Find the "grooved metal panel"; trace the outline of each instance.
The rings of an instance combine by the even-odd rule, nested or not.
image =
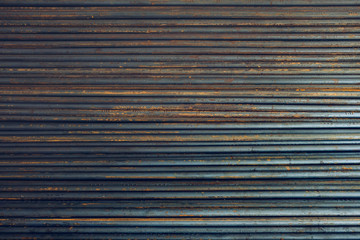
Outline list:
[[[360,1],[352,0],[238,0],[15,0],[0,0],[0,239],[279,239],[360,239],[360,40]]]

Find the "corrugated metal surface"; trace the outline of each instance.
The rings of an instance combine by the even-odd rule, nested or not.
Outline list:
[[[125,0],[0,0],[0,7],[0,130],[0,197],[1,239],[310,239],[360,239],[360,120],[360,41],[360,2],[353,0],[236,1],[226,0],[175,0],[171,1]]]

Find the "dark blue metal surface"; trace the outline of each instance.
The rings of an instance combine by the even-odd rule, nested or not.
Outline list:
[[[360,2],[353,0],[236,1],[224,0],[153,0],[53,0],[0,0],[0,239],[337,239],[360,239],[360,56]]]

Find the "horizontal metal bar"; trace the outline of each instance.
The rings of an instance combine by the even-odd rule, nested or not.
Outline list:
[[[13,7],[0,7],[0,19],[86,19],[90,20],[99,19],[129,19],[133,18],[137,19],[141,18],[150,19],[168,18],[175,19],[191,18],[204,19],[214,19],[218,18],[223,19],[229,18],[236,19],[264,19],[268,18],[279,19],[285,19],[300,18],[309,19],[313,18],[318,19],[330,18],[334,19],[338,18],[343,19],[353,19],[359,17],[353,12],[358,12],[359,6],[340,6],[336,7],[332,6],[321,6],[316,8],[315,12],[312,6],[301,7],[284,6],[280,8],[266,7],[228,6],[217,6],[215,11],[213,6],[203,6],[193,6],[189,7],[183,6],[145,6],[141,7],[131,6],[120,7],[116,6],[102,7],[103,6],[93,7],[23,7],[19,8]]]
[[[49,76],[61,74],[71,74],[75,75],[80,74],[85,75],[90,74],[117,75],[129,75],[134,74],[157,75],[161,74],[168,75],[172,74],[176,76],[186,74],[191,75],[214,74],[212,75],[225,74],[236,74],[243,75],[247,74],[254,75],[258,74],[271,75],[281,75],[282,73],[295,75],[296,74],[322,74],[330,72],[334,74],[357,74],[360,70],[360,68],[275,68],[246,68],[248,67],[240,68],[185,68],[187,67],[179,68],[124,68],[118,67],[120,68],[0,68],[0,73],[4,76],[15,76],[19,74],[23,76],[34,74],[38,76]]]
[[[151,112],[162,111],[207,111],[211,110],[215,112],[224,111],[248,111],[252,110],[255,112],[279,111],[280,112],[286,111],[291,112],[295,112],[299,111],[304,112],[360,112],[360,107],[356,105],[342,106],[328,106],[326,102],[321,104],[298,105],[286,104],[288,105],[272,104],[263,104],[259,103],[255,104],[239,104],[229,103],[221,104],[217,103],[207,104],[203,104],[199,103],[195,105],[185,104],[180,103],[180,104],[165,103],[155,104],[138,103],[128,104],[127,103],[119,104],[106,103],[100,104],[79,103],[75,105],[70,103],[66,104],[62,103],[24,103],[11,102],[9,103],[0,103],[0,109],[4,110],[9,109],[13,110],[18,109],[20,113],[21,109],[25,109],[31,107],[35,110],[48,109],[62,109],[66,115],[66,110],[79,109],[80,111],[93,110],[95,114],[98,111],[106,110],[115,112],[118,111],[140,111],[138,112],[147,111]]]
[[[232,41],[251,40],[253,44],[261,39],[262,42],[258,43],[259,45],[264,41],[289,41],[293,40],[300,41],[332,41],[334,40],[339,41],[346,40],[347,42],[360,40],[359,34],[340,32],[342,33],[298,33],[294,32],[288,33],[253,33],[255,32],[245,33],[238,32],[232,33],[226,33],[216,32],[216,34],[204,32],[192,32],[188,33],[184,31],[183,32],[165,33],[160,32],[144,33],[109,33],[105,34],[101,33],[92,34],[88,33],[84,34],[80,33],[71,34],[67,33],[59,34],[48,34],[44,33],[30,34],[23,34],[17,33],[3,34],[1,40],[4,41],[44,41],[112,41],[116,40],[125,42],[124,45],[128,45],[125,43],[132,40],[136,41],[145,40],[152,40],[156,41],[161,40],[194,40],[199,41],[204,40],[204,43],[208,43],[209,40]],[[360,32],[358,29],[356,33]]]
[[[108,199],[112,200],[123,199],[131,200],[160,199],[176,199],[181,201],[183,199],[215,199],[219,198],[224,199],[289,199],[293,198],[306,199],[318,199],[341,198],[346,198],[359,199],[360,196],[359,191],[316,191],[243,191],[199,192],[175,192],[161,192],[163,191],[155,192],[96,192],[98,191],[90,192],[31,192],[10,192],[0,193],[0,200],[26,200],[30,201],[39,200],[95,200]],[[45,179],[52,179],[43,177]]]
[[[53,215],[60,215],[65,218],[75,216],[80,218],[83,217],[140,217],[144,216],[151,217],[176,217],[180,215],[183,217],[312,217],[310,216],[319,217],[353,217],[359,216],[358,215],[359,208],[323,208],[319,209],[315,208],[314,209],[292,208],[293,209],[285,208],[252,208],[243,209],[239,208],[227,209],[185,209],[181,208],[175,209],[118,209],[114,208],[104,209],[88,209],[86,212],[81,209],[72,208],[70,209],[62,208],[58,209],[54,208],[50,209],[0,209],[0,217],[5,218],[9,216],[12,217],[21,217],[26,218],[33,217],[47,217]]]
[[[71,28],[72,27],[104,27],[108,28],[115,27],[127,27],[127,31],[130,31],[135,28],[140,27],[158,27],[162,28],[171,27],[231,27],[267,27],[269,31],[280,27],[311,27],[334,27],[358,27],[360,24],[357,19],[334,19],[330,18],[320,19],[285,19],[239,19],[170,19],[172,18],[164,19],[144,19],[138,18],[140,19],[116,19],[106,20],[98,19],[90,21],[86,20],[76,19],[69,20],[63,19],[59,20],[51,19],[51,21],[46,21],[34,19],[27,19],[25,23],[24,20],[14,20],[0,19],[0,23],[5,27],[18,26],[35,27],[33,26],[44,27],[54,27],[58,28],[65,27]]]
[[[209,171],[195,172],[137,172],[133,173],[129,172],[104,171],[94,172],[68,172],[65,174],[55,171],[21,171],[5,172],[0,176],[0,180],[18,180],[29,179],[33,180],[37,179],[48,180],[108,180],[151,179],[201,179],[199,180],[208,179],[284,179],[309,178],[320,179],[333,178],[356,179],[360,178],[360,171],[353,171],[345,169],[337,171],[282,171],[270,172],[272,171],[256,172],[226,171],[213,172]],[[194,197],[207,198],[214,198],[219,197],[223,198],[248,197],[256,197],[256,195],[247,195],[247,193],[235,192],[213,192],[206,196],[199,192],[187,192],[177,192],[177,198],[190,198]],[[316,191],[312,192],[312,195],[300,195],[291,195],[289,190],[289,196],[283,190],[268,197],[300,197],[305,196],[312,197],[316,197]],[[344,195],[331,195],[331,190],[326,197],[359,197],[360,191],[346,191],[340,192]],[[144,193],[136,193],[128,197],[141,198],[145,198],[149,197],[156,198],[165,198],[161,194],[150,192],[148,194]],[[259,194],[263,197],[269,196],[260,191]],[[169,192],[168,199],[176,196]],[[29,193],[30,195],[39,196],[40,193]],[[87,193],[89,198],[93,192]],[[7,192],[3,197],[10,196]],[[14,193],[15,195],[20,196],[20,193]],[[94,194],[102,194],[94,192]],[[43,196],[47,196],[45,192]],[[325,195],[320,195],[324,197]]]
[[[256,6],[319,6],[328,5],[335,6],[352,5],[356,6],[360,4],[355,0],[344,0],[340,2],[333,0],[314,0],[310,1],[304,0],[287,1],[277,0],[270,2],[263,0],[243,0],[235,2],[231,0],[223,0],[219,1],[213,0],[199,0],[195,2],[191,2],[184,0],[160,1],[138,0],[122,0],[121,2],[112,0],[101,1],[97,0],[78,0],[74,1],[64,0],[56,0],[49,2],[45,0],[34,0],[30,2],[25,0],[22,0],[14,2],[10,0],[3,0],[1,5],[10,6],[73,6],[71,5],[80,6],[129,6],[143,5],[147,6],[160,5],[165,5],[167,6],[172,5],[176,6],[181,5],[189,6],[204,5],[214,5],[214,7],[219,5],[242,6],[247,6],[251,5]]]
[[[21,226],[25,223],[32,226],[50,226],[54,225],[59,226],[69,226],[69,224],[77,226],[93,226],[99,224],[104,226],[143,227],[157,226],[166,227],[179,227],[183,226],[200,227],[252,227],[270,226],[275,227],[288,226],[290,225],[294,227],[301,226],[305,226],[309,227],[314,226],[330,226],[332,227],[336,225],[345,226],[357,226],[359,222],[358,218],[350,217],[311,217],[291,218],[275,217],[273,218],[177,218],[179,219],[171,218],[51,218],[3,219],[3,225]]]
[[[36,41],[18,40],[20,41],[5,40],[0,42],[0,48],[7,48],[7,50],[2,50],[5,54],[12,49],[26,49],[43,48],[47,49],[58,48],[119,48],[129,48],[134,51],[135,47],[138,54],[142,52],[146,53],[146,49],[151,49],[153,53],[157,53],[156,48],[167,48],[170,54],[174,54],[174,51],[170,48],[182,48],[186,47],[191,48],[225,48],[220,52],[219,49],[205,52],[212,54],[220,53],[224,54],[232,48],[246,48],[248,53],[253,50],[247,48],[257,49],[268,48],[302,48],[310,52],[314,49],[319,48],[330,48],[322,52],[338,50],[342,48],[359,48],[359,41],[348,39],[344,40],[328,39],[314,41],[316,40],[309,41],[309,39],[289,40],[275,39],[252,41],[248,38],[241,40],[231,39],[227,40],[211,39],[190,40],[184,39],[171,39],[167,40],[157,39],[151,41],[146,39],[108,40],[100,41],[102,40],[52,40]],[[192,54],[198,53],[201,49],[189,52]],[[122,53],[126,54],[126,50],[122,51]],[[353,54],[358,52],[351,51]]]
[[[239,86],[228,86],[217,89],[213,85],[208,88],[199,86],[190,87],[186,86],[149,86],[149,89],[144,89],[144,86],[133,86],[132,90],[124,86],[90,86],[74,86],[70,88],[67,86],[32,86],[30,92],[22,87],[4,87],[0,85],[0,92],[2,96],[6,95],[33,96],[76,96],[85,97],[89,96],[120,97],[134,97],[138,96],[145,97],[202,97],[251,97],[255,98],[260,94],[264,97],[283,97],[287,98],[294,97],[303,97],[340,98],[344,97],[351,98],[357,98],[360,96],[359,91],[360,87],[338,86],[321,86],[317,87],[291,86],[283,87],[274,85],[270,87],[249,86],[245,87]]]
[[[17,43],[9,43],[6,45],[0,44],[0,53],[3,54],[25,55],[23,54],[38,55],[48,54],[53,55],[59,54],[74,55],[103,54],[132,55],[184,55],[201,55],[232,55],[245,54],[249,55],[266,54],[268,55],[273,54],[295,55],[293,54],[302,55],[304,54],[309,55],[325,54],[330,55],[345,55],[349,54],[354,55],[359,55],[360,51],[356,48],[346,46],[342,43],[338,44],[337,47],[329,48],[321,48],[322,44],[318,43],[319,46],[312,45],[308,47],[291,46],[284,46],[283,43],[277,47],[275,45],[268,48],[260,47],[256,47],[259,45],[254,45],[250,47],[242,46],[228,46],[224,47],[218,46],[215,49],[214,46],[195,46],[194,44],[189,46],[137,46],[137,48],[131,47],[124,47],[118,43],[116,47],[114,42],[107,44],[102,43],[103,45],[99,46],[99,43],[91,42],[91,44],[81,46],[79,43],[75,45],[76,42],[57,44],[50,44],[46,45],[34,42],[24,45],[22,41]],[[327,72],[330,75],[335,73]],[[8,46],[13,48],[4,48]],[[31,48],[39,47],[35,49]]]
[[[100,172],[119,173],[123,172],[127,174],[133,173],[137,174],[141,172],[147,173],[151,172],[160,173],[169,172],[167,173],[180,172],[218,172],[233,172],[246,173],[255,171],[258,172],[279,172],[283,171],[287,172],[328,171],[334,171],[353,172],[360,171],[360,164],[352,164],[342,165],[302,165],[294,166],[290,165],[272,166],[208,166],[150,166],[118,167],[114,167],[108,166],[104,167],[98,166],[64,167],[48,166],[42,167],[26,166],[26,172],[33,172],[35,171],[40,172]],[[19,166],[15,167],[2,167],[1,172],[10,172],[23,170],[23,167]]]
[[[279,68],[288,68],[288,70],[296,68],[297,69],[310,69],[310,71],[316,68],[333,68],[333,70],[341,68],[346,71],[350,68],[358,68],[360,64],[356,62],[279,62],[253,62],[247,61],[241,62],[239,61],[235,63],[223,61],[219,62],[205,62],[203,63],[199,62],[195,63],[187,62],[141,62],[137,63],[121,62],[113,61],[115,62],[79,62],[75,61],[65,62],[23,62],[8,61],[4,62],[0,62],[0,68],[34,68],[35,71],[38,68],[66,68],[66,70],[74,68],[98,68],[102,70],[106,68],[116,68],[121,67],[139,69],[165,69],[172,68],[176,70],[180,68],[185,69],[200,69],[212,68],[228,70],[227,68]]]
[[[331,110],[336,111],[344,111],[350,108],[355,111],[360,104],[360,100],[355,99],[317,98],[288,98],[284,97],[262,98],[242,97],[236,98],[226,97],[206,98],[208,97],[200,98],[195,96],[181,97],[176,98],[170,97],[144,97],[140,98],[134,97],[119,98],[115,97],[82,97],[78,96],[74,97],[62,96],[0,96],[0,104],[2,108],[23,108],[30,105],[39,109],[44,108],[52,108],[73,109],[77,108],[90,109],[119,109],[124,105],[123,109],[131,110],[129,106],[135,109],[141,106],[160,106],[176,109],[176,106],[188,109],[192,108],[191,104],[197,105],[199,110],[202,105],[204,109],[209,109],[214,106],[218,106],[221,109],[242,109],[247,109],[252,106],[258,110],[265,110],[270,106],[274,106],[278,110],[293,107],[297,111],[301,106],[303,110],[308,110],[322,111],[322,109],[329,109],[331,104]],[[336,110],[341,108],[341,110]]]
[[[170,238],[176,240],[181,240],[185,238],[226,239],[235,239],[244,238],[253,240],[270,239],[278,239],[285,238],[294,237],[294,233],[286,234],[277,233],[271,234],[226,234],[222,233],[210,234],[206,233],[202,234],[194,234],[196,233],[188,234],[176,234],[173,233],[169,234],[150,234],[154,237],[159,240],[165,240]],[[297,233],[295,237],[303,239],[311,239],[315,237],[318,239],[323,239],[340,240],[344,239],[351,240],[356,240],[360,238],[360,234],[354,233],[337,234],[335,233],[330,234],[324,233],[313,233],[309,234],[303,233]],[[76,236],[83,239],[90,239],[88,238],[99,240],[109,237],[112,239],[129,239],[133,238],[140,239],[144,239],[144,240],[149,238],[149,234],[118,234],[120,233],[96,234],[94,237],[94,234],[78,233]],[[7,239],[18,239],[18,237],[44,238],[61,239],[73,239],[73,236],[69,235],[59,235],[47,233],[29,233],[23,234],[19,233],[15,238],[13,234],[6,234],[6,233],[2,235]]]
[[[166,64],[165,63],[169,62],[169,64],[174,62],[178,63],[182,62],[201,63],[219,63],[223,62],[234,63],[251,62],[264,63],[270,63],[274,61],[277,63],[281,62],[286,63],[304,63],[311,62],[328,63],[332,62],[339,63],[356,63],[360,60],[360,56],[351,54],[335,56],[323,55],[260,55],[262,54],[256,55],[114,55],[103,55],[99,54],[95,55],[63,55],[60,54],[56,55],[0,55],[0,61],[9,62],[27,63],[40,62],[103,62],[104,64],[107,62],[114,62],[132,64],[148,63],[153,62]],[[315,76],[311,79],[316,81],[316,78],[324,79],[324,76]],[[345,77],[338,76],[340,79]],[[261,78],[259,76],[252,78]]]
[[[283,233],[302,233],[301,237],[303,237],[305,233],[315,233],[324,231],[329,234],[323,234],[328,237],[330,233],[337,233],[345,235],[347,233],[356,233],[360,231],[358,227],[351,226],[349,227],[323,227],[325,226],[318,227],[314,226],[294,227],[289,226],[279,227],[230,227],[226,228],[216,227],[195,227],[191,228],[191,234],[188,227],[175,227],[170,229],[167,227],[113,227],[106,226],[82,227],[75,226],[69,230],[69,227],[61,227],[31,226],[23,227],[17,226],[19,227],[0,227],[0,231],[4,233],[32,233],[30,232],[44,233],[48,232],[61,234],[68,233],[98,234],[101,233],[133,233],[135,238],[137,234],[158,234],[162,237],[160,234],[172,234],[172,238],[177,234],[186,234],[187,238],[196,234],[242,234],[251,233],[251,234],[276,231]]]
[[[359,207],[359,201],[356,199],[339,199],[335,198],[331,199],[321,199],[321,202],[317,199],[301,199],[296,198],[292,199],[214,199],[199,199],[183,199],[179,200],[163,199],[129,200],[113,200],[109,199],[97,200],[76,200],[32,201],[32,202],[21,200],[0,200],[4,207],[11,208],[25,208],[30,205],[35,208],[74,208],[93,209],[110,208],[115,205],[119,208],[130,209],[138,209],[140,203],[144,209],[149,208],[167,208],[171,209],[182,208],[192,208],[199,209],[206,208],[211,209],[230,208],[239,208],[239,206],[243,206],[245,208],[255,208],[259,207],[266,208],[270,208],[275,206],[279,207],[298,208],[330,208],[338,206],[340,208]],[[40,181],[44,183],[50,183],[55,181]],[[89,185],[88,180],[86,185]]]
[[[112,34],[128,34],[132,33],[141,34],[145,34],[150,38],[154,38],[159,37],[158,34],[162,33],[161,36],[166,33],[170,37],[173,33],[178,38],[189,38],[189,33],[193,33],[201,39],[207,38],[217,38],[218,36],[213,34],[224,34],[224,37],[232,33],[234,37],[243,34],[251,34],[257,39],[262,33],[267,39],[274,34],[291,34],[290,38],[292,38],[292,34],[300,36],[303,38],[310,37],[316,39],[314,36],[320,36],[324,35],[328,39],[333,33],[338,39],[341,35],[346,36],[350,39],[355,39],[349,33],[355,34],[359,33],[359,25],[349,23],[341,25],[337,24],[330,25],[330,23],[312,25],[308,28],[300,23],[292,26],[286,25],[275,25],[270,28],[265,26],[265,24],[255,24],[260,21],[253,21],[253,25],[240,24],[239,21],[234,21],[226,26],[214,23],[207,25],[197,25],[193,23],[188,23],[188,25],[179,25],[171,24],[171,20],[166,24],[174,26],[161,26],[157,25],[152,22],[150,26],[145,23],[141,24],[126,25],[118,21],[107,21],[106,26],[103,21],[98,20],[94,23],[83,23],[84,21],[79,21],[75,20],[75,23],[67,23],[66,19],[65,21],[58,20],[59,25],[54,26],[55,19],[51,23],[43,24],[37,23],[36,20],[30,20],[26,27],[19,20],[0,20],[3,27],[0,31],[3,34],[7,34],[6,39],[12,38],[17,39],[36,38],[36,35],[31,36],[30,34],[75,34],[82,38],[84,33],[89,34],[107,34],[102,37]],[[55,37],[64,38],[64,36],[53,36]],[[21,36],[16,34],[27,34]],[[109,38],[114,38],[114,36],[109,36]]]
[[[301,132],[304,129],[314,130],[315,129],[332,129],[332,131],[339,129],[339,131],[347,129],[360,129],[360,123],[356,121],[350,122],[327,122],[325,121],[316,123],[298,122],[287,122],[283,123],[269,122],[264,122],[260,124],[254,123],[208,123],[199,122],[189,123],[110,123],[72,123],[63,123],[45,122],[41,123],[33,122],[12,122],[6,121],[4,122],[0,122],[0,130],[5,131],[12,130],[17,131],[34,130],[39,131],[54,130],[61,131],[70,130],[75,131],[82,130],[90,130],[94,129],[99,130],[150,130],[154,129],[161,130],[206,130],[210,131],[212,130],[216,131],[231,130],[239,130],[243,129],[247,131],[251,129],[263,130],[284,129],[289,129],[293,130],[300,129]]]

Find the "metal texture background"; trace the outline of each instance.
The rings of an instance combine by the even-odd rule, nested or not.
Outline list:
[[[302,0],[286,1],[176,0],[170,1],[152,0],[0,0],[0,172],[0,239],[287,239],[360,239],[360,144],[360,54],[360,2],[355,0]]]

